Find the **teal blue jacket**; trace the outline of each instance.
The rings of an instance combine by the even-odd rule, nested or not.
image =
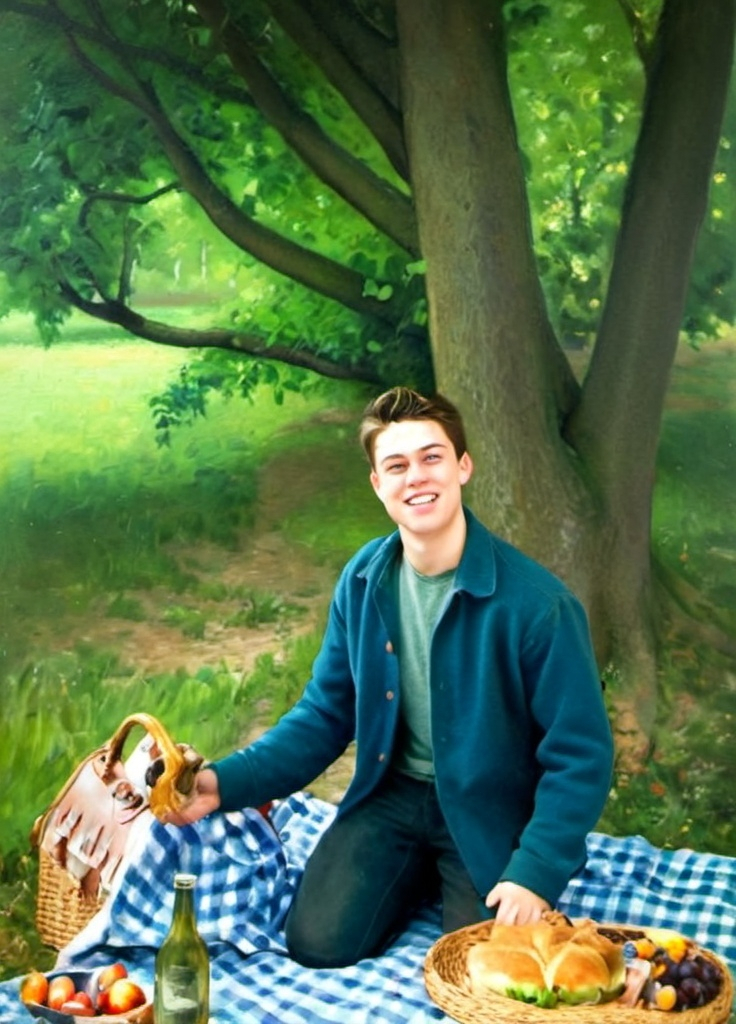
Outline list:
[[[467,539],[453,586],[433,632],[430,660],[431,718],[437,792],[447,823],[478,892],[483,896],[500,880],[510,880],[532,890],[554,905],[571,876],[585,860],[585,836],[596,825],[610,789],[613,757],[612,737],[584,609],[557,577],[488,531],[467,509]],[[356,739],[356,769],[337,813],[344,814],[373,792],[390,764],[401,698],[397,651],[399,641],[398,612],[390,568],[402,550],[398,532],[366,544],[345,567],[335,589],[324,640],[302,697],[275,727],[248,747],[212,764],[219,781],[222,810],[233,810],[285,796],[309,784]]]

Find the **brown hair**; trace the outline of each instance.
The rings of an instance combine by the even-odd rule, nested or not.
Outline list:
[[[406,387],[395,387],[374,399],[364,410],[359,433],[360,441],[372,467],[374,463],[375,441],[379,433],[392,423],[407,420],[420,420],[425,419],[437,422],[442,426],[451,442],[458,458],[461,458],[467,449],[464,426],[459,411],[450,401],[440,394],[428,398]]]

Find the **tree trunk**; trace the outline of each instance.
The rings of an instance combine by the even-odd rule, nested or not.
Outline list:
[[[678,178],[673,152],[668,176],[650,155],[663,141],[657,136],[647,145],[650,121],[666,134],[692,118],[703,92],[684,108],[679,94],[669,109],[664,100],[670,76],[692,71],[680,42],[683,18],[693,33],[694,0],[669,0],[665,32],[660,33],[660,60],[651,87],[638,154],[640,173],[635,175],[616,266],[621,268],[620,284],[614,284],[596,350],[603,354],[581,390],[550,328],[534,257],[527,197],[506,76],[501,0],[397,0],[405,134],[422,251],[426,261],[432,347],[438,386],[464,410],[476,466],[472,503],[490,526],[563,577],[587,606],[600,667],[608,670],[610,702],[621,767],[635,770],[647,753],[656,707],[656,622],[652,607],[650,565],[650,517],[655,455],[668,369],[674,355],[692,249],[717,140],[718,105],[722,109],[730,66],[727,26],[733,0],[717,0],[721,16],[704,18],[697,28],[696,54],[704,40],[726,31],[709,81],[718,99],[706,103],[708,127],[693,141],[699,157],[686,160],[687,190],[673,188]],[[657,235],[654,245],[671,245],[668,269],[676,278],[666,296],[649,291],[656,262],[638,289],[626,264],[639,232],[624,232],[648,199],[653,185],[677,193],[677,215],[685,220],[671,240],[659,219],[646,218],[640,230]],[[612,418],[591,414],[590,390],[615,386],[623,411]],[[644,360],[643,380],[619,379],[618,353],[623,332],[630,350]],[[632,295],[639,299],[628,317],[622,313]],[[655,353],[645,349],[653,330],[657,341]],[[632,354],[631,373],[640,365]],[[645,298],[654,293],[654,310]]]
[[[600,329],[580,400],[566,425],[565,436],[589,470],[593,486],[602,499],[601,514],[609,547],[602,587],[590,609],[597,640],[613,666],[626,672],[625,686],[613,687],[617,723],[621,729],[620,748],[638,750],[636,718],[645,733],[653,722],[656,708],[656,661],[651,639],[658,625],[652,595],[651,562],[651,508],[659,434],[670,370],[675,356],[696,241],[704,214],[732,67],[736,11],[734,0],[717,0],[704,6],[695,0],[666,0],[662,9],[643,112]],[[648,666],[651,683],[645,690],[641,684],[641,666]]]

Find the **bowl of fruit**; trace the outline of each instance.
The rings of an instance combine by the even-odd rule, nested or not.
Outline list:
[[[59,970],[47,973],[32,971],[21,981],[20,998],[32,1016],[46,1020],[54,1024],[73,1024],[92,1018],[101,1024],[153,1024],[153,1005],[150,992],[130,976],[124,964],[117,962],[92,971],[74,970]]]

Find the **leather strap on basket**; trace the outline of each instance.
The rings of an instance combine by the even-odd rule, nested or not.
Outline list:
[[[174,742],[158,720],[147,713],[137,713],[129,716],[122,722],[107,745],[108,770],[103,774],[103,780],[110,782],[115,763],[119,762],[125,741],[132,728],[137,725],[141,726],[153,737],[163,762],[163,770],[150,790],[149,801],[152,812],[160,820],[165,820],[169,812],[179,812],[189,800],[194,783],[194,776],[205,760],[191,748]]]

